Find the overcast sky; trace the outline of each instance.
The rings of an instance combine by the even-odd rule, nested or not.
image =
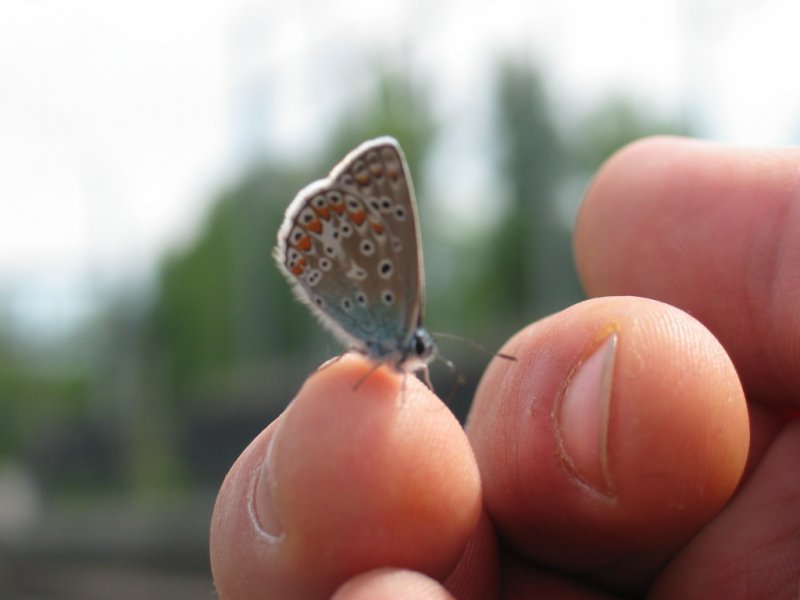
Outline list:
[[[553,95],[570,99],[576,111],[587,110],[607,94],[625,91],[653,110],[676,114],[690,109],[707,137],[744,144],[786,144],[800,140],[800,79],[798,75],[800,4],[797,0],[605,0],[554,0],[543,2],[386,1],[382,2],[125,0],[4,0],[0,6],[0,317],[56,328],[91,309],[98,294],[120,283],[144,281],[164,251],[185,241],[196,229],[216,190],[234,177],[255,152],[296,159],[319,148],[319,140],[344,104],[367,83],[370,61],[398,57],[434,85],[436,107],[448,137],[480,159],[490,70],[501,50],[530,57],[549,74]],[[435,190],[491,184],[483,182],[433,182]]]

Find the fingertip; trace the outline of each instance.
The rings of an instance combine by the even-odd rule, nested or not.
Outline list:
[[[267,597],[263,589],[264,580],[272,575],[273,569],[263,569],[262,565],[270,564],[276,556],[277,545],[275,540],[264,534],[255,512],[256,495],[255,491],[269,444],[280,421],[280,417],[256,437],[242,453],[228,472],[218,493],[212,515],[209,540],[209,547],[211,569],[217,593],[221,599],[247,598],[254,600]]]
[[[237,535],[235,552],[231,542],[217,547],[261,566],[234,580],[239,589],[252,584],[253,591],[264,585],[292,597],[325,597],[353,574],[388,565],[406,567],[442,578],[456,562],[478,520],[480,509],[480,486],[477,468],[463,430],[448,409],[418,380],[383,367],[376,369],[361,357],[346,356],[312,374],[256,451],[262,456],[237,462],[233,470],[246,471],[255,482],[250,489],[238,484],[236,494],[254,494],[252,530]],[[229,580],[245,571],[240,564],[228,562],[226,574],[215,570],[215,577]],[[230,501],[218,501],[220,516],[215,532],[223,531]],[[234,502],[238,520],[246,506],[241,502]],[[242,473],[228,476],[235,481],[248,478]],[[219,497],[233,495],[224,489]]]
[[[576,221],[574,239],[575,262],[582,285],[589,296],[634,295],[656,299],[680,308],[701,321],[721,342],[734,361],[750,399],[774,405],[797,406],[795,390],[800,382],[800,371],[795,367],[800,359],[800,320],[797,309],[797,282],[800,275],[800,211],[797,200],[799,148],[746,148],[690,139],[660,137],[636,141],[615,154],[602,166],[586,193]]]
[[[743,392],[729,358],[711,334],[689,315],[662,303],[639,298],[603,298],[582,303],[524,329],[506,345],[520,360],[515,364],[493,363],[481,382],[467,428],[481,470],[486,508],[504,536],[526,555],[554,567],[587,573],[623,563],[637,563],[639,572],[647,572],[719,511],[734,491],[745,465],[748,441],[748,424]]]
[[[654,250],[648,243],[640,243],[635,254],[618,246],[638,236],[646,237],[648,232],[659,227],[659,221],[666,221],[674,217],[670,208],[669,195],[675,195],[680,187],[688,179],[681,166],[685,162],[682,157],[703,145],[693,140],[667,136],[657,136],[634,141],[612,155],[597,172],[586,192],[575,222],[573,245],[576,267],[583,287],[591,296],[614,295],[633,293],[616,289],[622,278],[634,276],[637,272],[631,265],[632,256],[639,262],[652,261],[660,264],[661,257],[653,254]],[[644,207],[658,207],[658,210],[645,210]]]
[[[349,581],[337,590],[331,600],[454,600],[453,596],[435,580],[423,574],[407,570],[386,568],[362,574]]]
[[[383,565],[406,566],[440,577],[455,563],[462,547],[477,522],[480,508],[480,487],[477,469],[465,435],[450,411],[415,376],[399,374],[383,366],[371,373],[372,365],[361,358],[348,356],[311,377],[293,402],[275,445],[275,474],[281,487],[278,500],[287,522],[287,540],[298,553],[316,553],[320,545],[336,540],[340,563],[358,571]]]

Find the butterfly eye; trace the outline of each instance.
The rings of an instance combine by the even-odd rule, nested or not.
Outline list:
[[[421,336],[416,336],[414,346],[415,353],[420,356],[424,355],[427,350],[427,346],[425,342]]]

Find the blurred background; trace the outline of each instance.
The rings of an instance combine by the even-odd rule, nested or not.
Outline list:
[[[590,0],[465,2],[408,0],[379,2],[216,0],[206,1],[7,0],[0,5],[0,598],[214,598],[207,557],[207,532],[214,497],[227,469],[252,438],[285,407],[308,373],[342,349],[293,298],[270,255],[284,210],[301,186],[324,175],[350,148],[377,134],[397,136],[407,154],[417,190],[425,251],[428,328],[461,335],[493,349],[527,323],[582,299],[571,258],[570,230],[583,193],[598,165],[623,144],[649,134],[674,133],[744,144],[791,144],[800,141],[799,4],[796,0]],[[468,345],[444,340],[441,347],[467,380],[450,404],[461,419],[488,358]],[[434,368],[435,384],[446,396],[453,375]]]

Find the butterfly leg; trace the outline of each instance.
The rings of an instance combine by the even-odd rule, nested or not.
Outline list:
[[[358,389],[383,363],[377,362],[375,364],[354,384],[353,389],[354,391]]]
[[[427,365],[424,365],[421,369],[423,376],[423,381],[430,390],[434,392],[434,390]]]

